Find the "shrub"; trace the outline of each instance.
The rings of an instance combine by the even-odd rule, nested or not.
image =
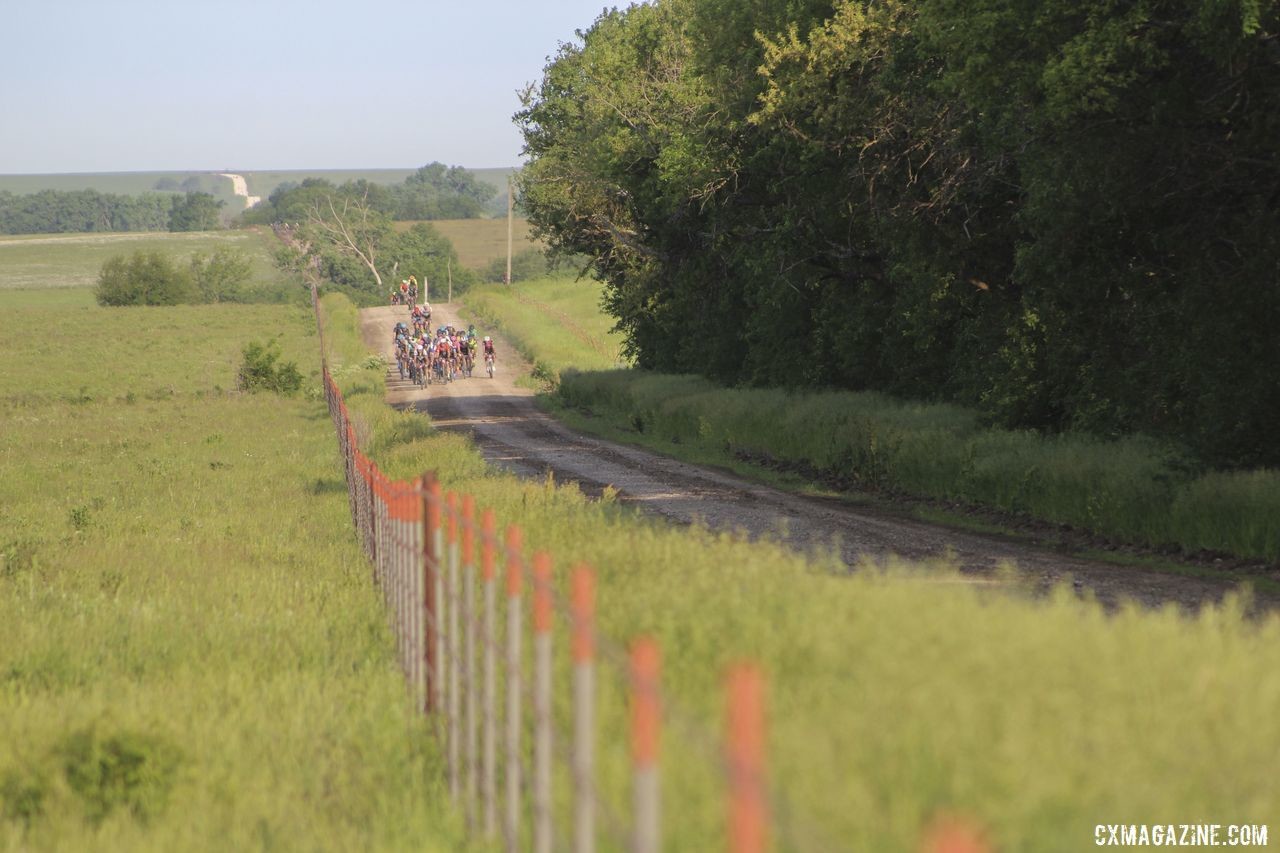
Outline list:
[[[244,347],[242,363],[238,373],[238,386],[240,390],[249,391],[264,390],[284,395],[292,395],[301,388],[303,378],[295,362],[279,362],[280,354],[277,343],[273,340],[265,344],[254,341]]]
[[[113,256],[106,261],[101,269],[95,293],[98,304],[105,306],[167,305],[187,304],[195,301],[195,288],[189,274],[176,266],[168,257],[157,252],[136,251],[130,256]]]

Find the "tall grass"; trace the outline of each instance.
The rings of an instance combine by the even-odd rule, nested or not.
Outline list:
[[[999,850],[1076,851],[1091,844],[1095,823],[1175,820],[1268,821],[1280,797],[1273,756],[1280,747],[1280,617],[1247,623],[1237,601],[1187,620],[1172,609],[1153,612],[1128,607],[1113,616],[1065,591],[1041,602],[940,581],[956,579],[944,565],[868,567],[849,576],[835,557],[806,560],[779,543],[649,521],[609,501],[591,502],[574,487],[524,481],[490,470],[462,437],[434,431],[421,415],[393,411],[380,403],[381,370],[362,368],[354,312],[332,295],[324,300],[329,319],[326,335],[350,404],[376,460],[397,478],[439,469],[447,488],[475,495],[480,506],[495,508],[501,522],[522,524],[529,548],[552,551],[561,585],[567,567],[582,559],[598,567],[600,630],[616,641],[652,633],[664,647],[664,694],[682,713],[670,721],[664,745],[664,815],[669,849],[703,850],[723,846],[720,779],[714,735],[722,715],[719,680],[726,664],[744,658],[759,660],[767,672],[770,770],[783,849],[916,850],[921,826],[941,810],[966,812],[988,825]],[[625,706],[615,678],[605,676],[601,688],[601,795],[614,811],[626,804]],[[954,428],[963,416],[882,403],[889,423]],[[673,397],[699,397],[697,381],[648,378]],[[567,695],[567,668],[560,667],[557,695]],[[627,392],[617,383],[601,385],[601,394]],[[563,650],[566,640],[561,626],[553,642]]]
[[[616,371],[564,374],[558,393],[564,403],[608,415],[662,440],[697,445],[729,455],[745,452],[803,464],[824,473],[855,478],[867,486],[991,506],[1152,546],[1178,546],[1190,550],[1210,548],[1246,557],[1280,560],[1280,542],[1275,521],[1280,499],[1280,471],[1193,475],[1161,446],[1141,438],[1106,441],[1080,434],[1048,436],[983,427],[971,411],[952,406],[903,402],[875,393],[836,392],[793,394],[783,390],[726,389],[701,378]]]
[[[621,351],[621,337],[613,329],[613,322],[600,308],[602,290],[599,281],[576,281],[571,275],[557,275],[513,286],[485,284],[474,287],[464,297],[464,305],[481,324],[500,329],[545,380],[555,385],[563,369],[610,369],[625,364]]]
[[[279,333],[286,354],[316,364],[316,341],[308,312],[298,308],[197,306],[162,310],[88,308],[69,319],[64,306],[0,313],[0,570],[0,850],[458,849],[459,826],[442,803],[437,759],[425,727],[408,704],[381,606],[351,533],[344,485],[336,468],[332,430],[322,401],[229,393],[240,346],[249,338]],[[82,346],[36,352],[41,330],[68,327]]]

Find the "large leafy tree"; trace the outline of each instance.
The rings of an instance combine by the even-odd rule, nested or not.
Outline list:
[[[1265,437],[1280,413],[1280,337],[1270,332],[1280,317],[1280,16],[1276,0],[972,0],[806,2],[790,0],[660,0],[603,14],[578,42],[561,49],[517,116],[531,158],[521,180],[522,197],[537,231],[558,251],[587,253],[608,287],[609,303],[642,366],[706,372],[730,381],[836,384],[976,403],[1005,423],[1049,428],[1080,427],[1106,433],[1142,431],[1184,440],[1208,461],[1280,464],[1280,448]]]

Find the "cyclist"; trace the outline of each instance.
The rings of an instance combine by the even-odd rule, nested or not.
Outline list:
[[[490,378],[493,378],[496,362],[496,350],[493,342],[490,336],[485,336],[483,340],[483,348],[485,364]]]

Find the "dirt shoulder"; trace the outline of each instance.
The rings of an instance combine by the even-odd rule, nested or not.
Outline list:
[[[1111,606],[1130,598],[1150,607],[1173,603],[1189,610],[1219,600],[1235,586],[1234,582],[1173,574],[1084,559],[999,536],[960,530],[905,518],[876,507],[853,506],[835,499],[803,496],[749,481],[725,471],[696,466],[637,447],[612,443],[571,430],[536,407],[532,391],[514,382],[530,369],[496,333],[500,368],[493,380],[484,375],[420,389],[391,371],[388,381],[388,402],[428,414],[437,427],[468,432],[488,461],[522,476],[543,479],[550,471],[559,482],[577,482],[585,493],[598,495],[609,489],[618,491],[618,500],[678,524],[704,523],[712,529],[740,531],[752,537],[779,537],[804,553],[836,550],[848,565],[894,555],[916,560],[949,558],[974,582],[993,582],[1002,563],[1015,566],[1019,583],[1039,592],[1066,581]],[[370,348],[390,355],[392,349],[391,327],[407,315],[403,307],[362,310],[362,335]],[[456,306],[434,303],[433,324],[462,324]]]

